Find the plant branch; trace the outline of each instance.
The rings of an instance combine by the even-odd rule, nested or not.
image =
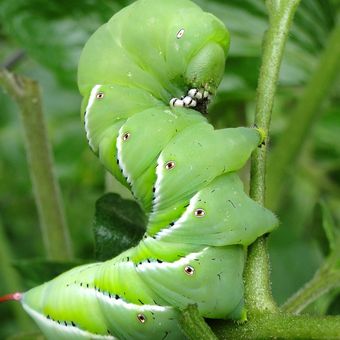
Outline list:
[[[339,261],[340,237],[335,245],[334,249],[324,263],[315,274],[313,278],[308,282],[304,286],[285,302],[281,309],[284,311],[293,314],[298,314],[311,303],[327,292],[336,287],[340,287],[340,274]]]
[[[315,317],[308,315],[304,315],[298,316],[282,314],[265,314],[252,319],[244,324],[237,324],[230,322],[226,323],[220,322],[214,322],[211,326],[215,333],[219,339],[305,339],[340,339],[340,316]]]
[[[264,37],[263,46],[262,62],[258,84],[255,123],[258,127],[264,130],[267,136],[269,131],[271,115],[281,63],[285,45],[291,25],[293,17],[300,0],[289,0],[285,1],[271,0],[267,0],[267,5],[269,16],[269,27]],[[253,312],[276,311],[277,309],[272,297],[269,280],[270,272],[270,267],[265,238],[261,237],[250,247],[245,272],[245,295],[247,308],[250,314]],[[254,151],[251,162],[251,172],[250,195],[254,200],[263,205],[265,198],[265,179],[266,157],[266,145]],[[266,144],[268,144],[268,137],[266,137]]]
[[[316,273],[312,280],[310,281],[296,293],[282,306],[282,310],[288,313],[294,314],[298,314],[306,308],[307,306],[332,289],[340,286],[340,273],[327,273],[327,275],[321,275],[322,271]]]
[[[199,313],[196,305],[189,305],[186,309],[182,311],[180,321],[180,325],[183,332],[188,340],[217,340],[215,335]]]
[[[307,136],[321,111],[320,108],[325,99],[330,92],[330,89],[336,78],[340,65],[340,23],[338,22],[330,35],[320,59],[315,71],[305,89],[294,112],[292,113],[289,124],[279,140],[270,158],[270,171],[268,175],[268,193],[267,198],[268,206],[273,209],[277,208],[284,185],[284,179],[287,174],[287,170],[291,171],[292,166],[295,162],[302,149]]]
[[[46,253],[49,259],[58,260],[63,260],[71,258],[72,254],[71,244],[61,200],[61,196],[59,187],[53,173],[53,162],[51,148],[47,138],[47,134],[43,116],[39,84],[35,81],[21,76],[17,76],[12,74],[6,70],[0,70],[0,84],[4,89],[16,102],[20,108],[21,118],[23,125],[28,164],[33,185],[34,192],[40,221],[40,225]]]
[[[26,52],[23,50],[19,50],[12,55],[0,65],[0,68],[8,69],[12,69],[26,57]]]

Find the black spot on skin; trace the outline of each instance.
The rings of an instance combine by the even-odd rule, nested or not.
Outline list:
[[[188,204],[183,207],[186,208],[190,205],[188,202]]]
[[[76,327],[75,323],[72,321],[71,322],[72,326],[75,327]]]
[[[50,316],[49,315],[45,316],[48,318],[46,319],[50,319]]]
[[[89,284],[86,284],[86,287],[89,288]]]
[[[164,262],[158,259],[156,260],[158,263],[162,263]]]
[[[60,322],[61,321],[57,320],[57,323],[60,324]]]
[[[116,301],[117,300],[119,299],[119,295],[116,294],[115,297]]]
[[[148,263],[152,263],[151,262],[148,258],[147,261]]]
[[[154,186],[152,189],[153,194],[156,190],[156,188]]]
[[[108,293],[109,298],[113,297],[111,295],[111,293]]]
[[[110,335],[112,335],[109,329],[108,328],[107,333]]]
[[[143,305],[145,304],[141,301],[143,300],[138,299],[139,302]]]
[[[176,223],[172,222],[168,225],[173,226],[174,226],[174,224]]]
[[[84,284],[81,282],[80,285],[81,286]]]
[[[131,260],[129,259],[131,258],[127,257],[127,261]]]
[[[118,157],[116,161],[117,163],[119,166],[119,161]]]
[[[232,201],[230,200],[227,201],[234,207],[232,208],[236,208],[236,207]]]

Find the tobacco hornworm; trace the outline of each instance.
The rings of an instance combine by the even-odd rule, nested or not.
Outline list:
[[[202,316],[209,318],[238,319],[244,317],[242,276],[245,258],[245,248],[259,236],[272,230],[277,224],[276,216],[253,201],[244,193],[242,183],[235,172],[244,166],[252,151],[264,141],[263,132],[254,128],[234,128],[214,130],[203,115],[222,78],[229,41],[228,31],[218,19],[187,0],[139,0],[114,15],[110,21],[99,28],[86,44],[80,59],[78,84],[83,98],[82,108],[87,139],[91,148],[108,170],[120,181],[129,188],[148,216],[147,230],[139,244],[109,261],[81,266],[19,296],[22,305],[49,339],[183,339],[178,322],[179,310],[189,304],[196,303]]]

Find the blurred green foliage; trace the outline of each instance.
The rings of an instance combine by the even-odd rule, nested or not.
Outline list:
[[[95,202],[105,191],[105,174],[103,168],[87,147],[80,121],[80,97],[77,91],[76,78],[77,63],[82,47],[92,32],[121,8],[132,2],[125,0],[44,1],[40,0],[0,0],[0,65],[38,80],[42,88],[44,109],[55,160],[55,171],[60,182],[67,216],[76,256],[84,261],[94,261],[94,251],[92,223],[95,215]],[[280,204],[276,212],[281,220],[280,228],[271,237],[270,244],[274,296],[280,304],[311,277],[322,261],[326,238],[330,236],[327,226],[331,218],[335,225],[340,226],[340,118],[339,101],[340,85],[338,81],[326,99],[310,133],[305,138],[303,148],[296,163],[287,169],[285,182],[288,189],[280,199]],[[5,237],[13,255],[12,259],[22,276],[23,289],[29,288],[37,274],[44,272],[43,281],[59,270],[46,273],[44,269],[54,264],[38,264],[36,258],[44,258],[38,219],[27,168],[21,128],[16,106],[6,94],[0,91],[0,217]],[[260,62],[262,37],[267,25],[266,9],[262,0],[196,0],[202,8],[213,13],[221,19],[230,30],[232,42],[224,79],[209,114],[211,122],[217,127],[251,125],[253,120],[257,81]],[[312,0],[302,2],[297,12],[284,57],[272,120],[271,149],[275,149],[276,141],[290,121],[291,113],[316,66],[325,43],[339,13],[339,0]],[[21,330],[9,303],[0,306],[0,339],[4,338]],[[340,313],[340,300],[338,292],[331,292],[310,307],[309,311],[319,315],[328,311],[333,314]],[[0,271],[0,295],[6,292]],[[22,260],[30,262],[25,267]],[[59,271],[67,267],[60,265]]]
[[[110,259],[118,255],[124,251],[136,245],[142,237],[146,228],[146,218],[140,206],[134,201],[127,199],[122,199],[118,194],[112,193],[108,193],[97,200],[94,224],[94,229],[96,256],[97,259],[103,261]]]

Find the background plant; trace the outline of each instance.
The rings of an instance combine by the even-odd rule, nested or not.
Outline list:
[[[284,53],[272,115],[270,139],[267,143],[268,160],[267,175],[267,205],[276,211],[281,221],[281,227],[269,237],[269,248],[272,265],[272,285],[274,300],[280,305],[304,284],[312,279],[308,286],[295,297],[284,304],[283,308],[291,313],[307,312],[313,315],[340,314],[339,275],[339,190],[340,146],[339,83],[336,78],[338,68],[336,44],[331,41],[339,41],[338,1],[325,0],[301,1],[295,15]],[[117,185],[106,178],[101,166],[88,149],[79,120],[80,99],[76,87],[76,70],[80,50],[90,34],[116,11],[127,5],[129,1],[96,1],[84,0],[81,7],[68,1],[48,2],[37,0],[1,0],[0,5],[0,63],[11,70],[37,80],[42,88],[43,110],[55,161],[53,170],[59,181],[74,254],[81,261],[94,260],[92,222],[95,211],[94,201],[109,188],[126,195]],[[74,264],[49,255],[49,249],[43,246],[36,205],[32,193],[25,153],[22,125],[19,119],[18,108],[7,94],[0,93],[2,108],[0,116],[0,171],[2,180],[0,186],[0,292],[8,292],[15,288],[26,289],[43,281]],[[223,20],[231,33],[232,43],[225,75],[216,99],[210,109],[209,118],[216,127],[250,125],[254,123],[256,92],[262,53],[261,47],[263,35],[268,26],[268,8],[263,2],[255,0],[211,1],[199,0],[198,4]],[[121,243],[115,231],[117,226],[124,225],[128,229],[138,221],[137,231],[143,228],[142,218],[133,206],[128,206],[114,195],[98,200],[94,226],[97,258],[104,259],[111,256],[111,251],[121,251],[113,246]],[[33,331],[33,327],[15,306],[0,305],[1,338],[22,332]],[[265,323],[270,331],[280,331],[278,320],[267,315]],[[273,14],[287,1],[267,1]],[[339,320],[331,324],[340,339]],[[214,325],[220,336],[226,326]],[[131,215],[136,217],[121,222],[121,217]],[[117,203],[115,211],[110,210],[113,201]],[[112,228],[107,225],[108,219],[114,222]],[[241,331],[231,325],[231,332]],[[276,91],[274,85],[265,91]],[[273,334],[262,333],[263,337]],[[285,324],[292,321],[288,317]]]

